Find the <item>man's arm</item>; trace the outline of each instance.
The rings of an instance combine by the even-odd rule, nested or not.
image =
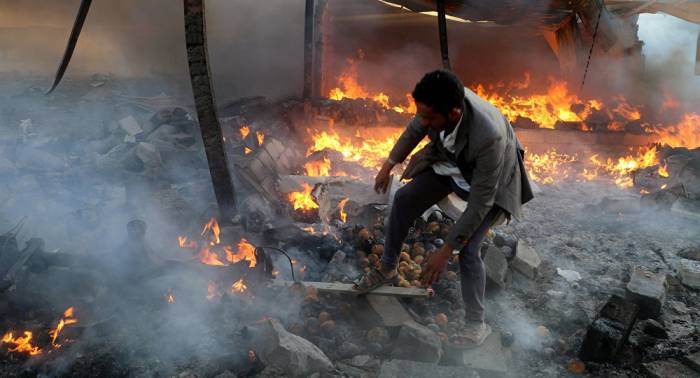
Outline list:
[[[453,249],[461,249],[481,224],[486,216],[493,206],[497,189],[498,182],[503,165],[504,157],[504,138],[498,137],[482,147],[477,156],[467,208],[448,234],[446,241]]]
[[[422,126],[419,120],[418,116],[413,118],[399,138],[392,149],[389,155],[389,162],[395,165],[402,163],[413,150],[428,133],[428,126]]]

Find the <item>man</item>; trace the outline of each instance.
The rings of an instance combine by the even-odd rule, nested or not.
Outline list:
[[[396,192],[385,230],[385,249],[381,259],[381,268],[370,271],[357,282],[356,289],[362,292],[368,292],[382,285],[396,281],[401,245],[415,219],[425,211],[453,191],[468,203],[466,210],[456,222],[446,239],[446,243],[428,258],[423,270],[422,283],[429,285],[438,280],[455,250],[459,250],[461,289],[466,311],[465,326],[453,341],[457,344],[480,345],[492,331],[484,321],[485,272],[479,249],[480,243],[492,225],[511,217],[521,218],[521,205],[533,198],[531,189],[523,163],[523,150],[508,121],[498,109],[466,88],[454,74],[440,70],[425,75],[416,86],[412,94],[417,106],[417,114],[400,137],[376,177],[375,188],[378,192],[387,192],[392,168],[403,161],[427,134],[432,141],[412,158],[401,179],[412,180]]]

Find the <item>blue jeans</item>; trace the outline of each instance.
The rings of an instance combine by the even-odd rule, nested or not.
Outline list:
[[[427,169],[396,192],[390,213],[385,225],[385,248],[381,260],[383,267],[388,268],[394,268],[398,265],[401,246],[416,218],[422,214],[429,208],[453,192],[467,202],[470,194],[456,185],[450,177],[438,175],[431,169]],[[481,242],[491,226],[502,210],[494,206],[460,252],[459,257],[460,276],[462,297],[465,305],[466,317],[468,321],[484,321],[485,270],[479,249]]]

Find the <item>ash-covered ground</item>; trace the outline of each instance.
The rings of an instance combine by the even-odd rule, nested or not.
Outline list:
[[[435,376],[467,375],[445,342],[459,324],[463,310],[454,262],[434,289],[437,295],[428,299],[400,299],[399,305],[415,324],[412,333],[377,319],[362,299],[301,288],[281,289],[256,281],[247,269],[248,289],[239,293],[229,288],[241,276],[238,268],[208,266],[178,246],[177,235],[199,236],[202,226],[215,214],[215,204],[201,139],[184,96],[160,96],[164,93],[187,93],[184,89],[146,81],[125,82],[102,75],[82,80],[66,81],[60,93],[48,98],[41,91],[45,79],[4,79],[0,120],[0,232],[13,229],[19,252],[31,237],[43,238],[43,247],[11,276],[11,285],[0,293],[0,333],[33,331],[32,344],[42,348],[37,356],[8,351],[13,346],[5,342],[0,347],[1,376],[307,376],[324,370],[323,376],[391,376],[396,359],[429,365],[398,365],[415,372],[425,368]],[[487,322],[498,332],[497,349],[478,359],[493,362],[467,374],[474,376],[497,374],[516,377],[551,376],[641,376],[655,368],[643,365],[663,360],[674,364],[699,350],[700,302],[697,291],[682,284],[677,271],[681,256],[698,258],[700,222],[641,201],[636,193],[605,182],[563,182],[541,186],[534,200],[526,205],[523,221],[497,227],[481,249],[488,266]],[[382,219],[364,224],[333,222],[327,232],[308,233],[289,219],[289,209],[269,207],[252,216],[248,200],[237,224],[222,229],[222,242],[234,245],[243,237],[256,245],[275,245],[287,251],[294,260],[295,277],[307,281],[349,281],[379,257],[383,236]],[[665,278],[665,297],[654,321],[637,320],[628,340],[610,363],[580,362],[579,352],[588,328],[612,294],[627,298],[626,287],[638,265]],[[417,222],[405,244],[404,273],[408,285],[420,271],[420,261],[440,244],[452,221],[435,214]],[[118,263],[127,250],[157,256],[165,268],[143,280],[112,280],[136,268]],[[301,104],[291,101],[286,107],[270,104],[270,111],[250,124],[272,137],[287,135],[285,112]],[[520,244],[528,245],[542,260],[532,279],[513,264]],[[78,323],[66,327],[55,347],[49,333],[73,306]],[[287,259],[270,250],[278,279],[291,279]],[[125,225],[136,218],[148,225],[144,240],[127,235]],[[247,158],[242,144],[229,142],[231,161],[242,162]],[[143,130],[138,132],[119,122],[131,115]],[[253,196],[258,192],[237,181],[240,197]],[[3,238],[0,262],[12,245],[11,238]],[[153,115],[170,108],[167,121]],[[260,220],[269,211],[276,216]],[[226,134],[238,135],[237,127]]]

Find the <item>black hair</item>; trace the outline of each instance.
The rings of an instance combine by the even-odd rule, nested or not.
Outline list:
[[[464,100],[464,86],[457,76],[448,71],[442,70],[437,70],[425,74],[421,80],[416,85],[412,93],[412,97],[416,101],[431,107],[435,111],[444,115],[448,115],[450,111],[460,106]]]

